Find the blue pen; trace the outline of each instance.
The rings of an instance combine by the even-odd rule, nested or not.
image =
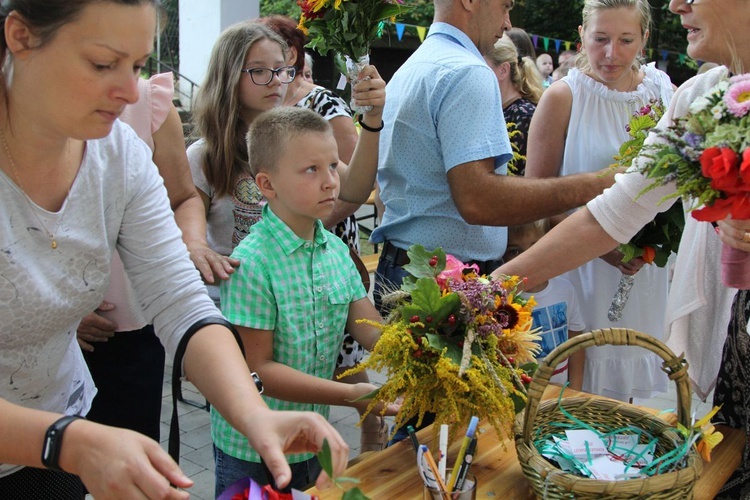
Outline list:
[[[465,458],[467,449],[472,439],[475,435],[477,425],[479,420],[477,416],[472,416],[465,436],[458,454],[455,464],[451,473],[450,480],[447,486],[449,492],[454,492],[459,469]]]

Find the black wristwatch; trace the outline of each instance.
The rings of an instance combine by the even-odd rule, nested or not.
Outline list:
[[[67,426],[74,421],[84,417],[74,415],[62,417],[56,421],[47,429],[43,444],[41,459],[43,465],[49,469],[57,471],[62,471],[58,464],[62,443],[63,434]]]
[[[263,393],[264,389],[262,381],[255,371],[250,373],[252,377],[259,394]]]

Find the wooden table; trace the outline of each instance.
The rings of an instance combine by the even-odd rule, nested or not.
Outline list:
[[[408,439],[380,452],[369,452],[352,460],[344,475],[360,479],[359,488],[373,500],[410,499],[422,498],[422,482],[416,469],[416,459],[411,443]],[[534,499],[534,494],[518,463],[514,442],[510,440],[500,440],[492,427],[483,422],[478,427],[478,449],[471,472],[476,475],[478,482],[477,499],[519,500]],[[722,428],[725,440],[713,450],[711,463],[704,463],[703,470],[695,489],[695,500],[711,499],[739,464],[745,440],[744,433],[736,429]],[[324,491],[313,488],[307,491],[324,499],[341,499],[341,491],[334,487]],[[432,441],[432,430],[429,426],[418,433],[420,443],[428,445],[433,452],[438,448]],[[457,440],[449,446],[448,464],[453,464],[461,443]],[[557,397],[561,388],[556,386],[547,386],[543,399]],[[564,396],[571,397],[581,394],[566,388]],[[675,414],[663,414],[664,419],[675,422]],[[649,413],[658,414],[659,410],[640,407]]]

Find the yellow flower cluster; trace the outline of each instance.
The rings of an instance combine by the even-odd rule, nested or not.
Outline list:
[[[425,338],[415,339],[410,331],[408,322],[397,322],[385,324],[367,322],[382,330],[381,337],[369,358],[356,367],[344,373],[342,377],[372,369],[387,374],[387,380],[369,404],[366,415],[381,403],[393,402],[402,397],[402,405],[395,421],[395,429],[400,427],[413,417],[418,417],[418,427],[427,412],[435,413],[435,429],[439,429],[439,424],[450,424],[451,429],[459,430],[467,427],[471,416],[475,415],[493,425],[498,435],[510,437],[515,413],[514,397],[525,403],[526,395],[519,390],[521,370],[498,358],[499,347],[497,337],[490,336],[484,351],[492,354],[481,357],[472,354],[471,364],[463,376],[459,376],[459,366],[446,356],[430,352]],[[513,342],[514,338],[509,330],[508,342]]]

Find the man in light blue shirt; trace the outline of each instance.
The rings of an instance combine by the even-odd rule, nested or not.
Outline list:
[[[596,173],[550,179],[526,179],[506,176],[506,164],[512,153],[502,113],[501,100],[496,78],[483,59],[510,24],[509,15],[514,0],[435,0],[434,22],[425,41],[395,74],[388,86],[379,154],[378,184],[385,209],[381,225],[372,233],[371,241],[384,244],[375,279],[375,302],[379,308],[382,290],[400,286],[404,273],[402,266],[409,262],[405,251],[415,243],[429,249],[439,247],[465,262],[476,262],[484,274],[497,268],[505,251],[507,235],[505,226],[532,221],[580,206],[611,184],[612,176],[603,177]]]

